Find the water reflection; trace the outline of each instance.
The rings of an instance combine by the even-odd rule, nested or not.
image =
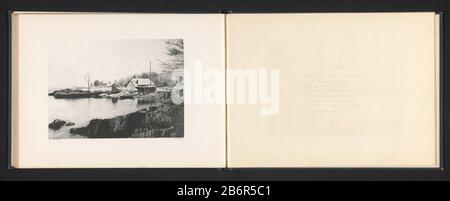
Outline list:
[[[96,98],[65,99],[56,99],[52,96],[48,96],[48,123],[49,123],[56,119],[73,122],[75,125],[70,127],[64,126],[60,129],[56,131],[49,129],[49,138],[75,138],[68,133],[70,128],[86,126],[91,119],[102,119],[109,118],[130,113],[146,107],[155,101],[152,99],[145,98],[129,99]]]

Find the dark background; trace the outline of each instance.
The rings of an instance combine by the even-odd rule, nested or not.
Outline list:
[[[441,0],[317,0],[290,1],[286,0],[265,0],[228,1],[222,0],[66,0],[0,0],[0,102],[0,180],[258,180],[398,180],[450,180],[448,159],[450,155],[449,143],[450,109],[449,105],[450,101],[447,91],[450,83],[449,74],[444,65],[449,63],[449,57],[444,53],[449,52],[449,15],[450,8],[449,1]],[[441,130],[443,151],[442,156],[442,168],[428,169],[392,169],[360,168],[356,169],[340,168],[320,168],[316,169],[300,168],[281,168],[275,169],[265,168],[243,169],[88,169],[9,169],[9,121],[10,91],[9,40],[9,11],[66,11],[89,12],[138,12],[179,13],[249,13],[300,12],[410,12],[431,11],[443,13],[441,26],[443,39],[441,47],[442,62],[441,73],[442,78],[441,87]]]

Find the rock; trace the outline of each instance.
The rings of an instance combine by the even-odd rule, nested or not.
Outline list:
[[[175,133],[174,137],[184,137],[184,127],[180,125],[176,125],[175,128]]]
[[[72,122],[68,122],[64,125],[67,126],[72,126],[76,124]]]
[[[149,106],[148,109],[148,111],[155,111],[159,108],[156,106]]]
[[[152,137],[162,137],[163,131],[162,129],[157,129],[153,130],[153,132],[151,136]]]
[[[77,134],[85,136],[92,138],[121,138],[130,137],[134,130],[142,127],[142,125],[145,120],[145,113],[138,112],[134,112],[124,116],[119,116],[114,118],[108,119],[92,119],[86,127],[78,128],[74,128],[70,129],[71,133]]]
[[[59,129],[67,123],[63,120],[56,119],[51,123],[49,124],[49,128],[53,130],[57,130]]]

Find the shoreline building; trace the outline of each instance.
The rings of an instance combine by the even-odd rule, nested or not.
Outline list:
[[[127,84],[126,89],[127,91],[134,92],[136,91],[140,93],[141,94],[152,93],[156,91],[156,87],[155,85],[150,79],[146,78],[134,78]]]

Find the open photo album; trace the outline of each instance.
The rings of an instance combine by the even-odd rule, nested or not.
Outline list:
[[[12,12],[11,17],[11,167],[16,168],[257,168],[261,167],[312,168],[380,168],[437,168],[441,166],[440,140],[440,15],[433,12],[369,13],[286,13],[232,14],[183,14]]]

